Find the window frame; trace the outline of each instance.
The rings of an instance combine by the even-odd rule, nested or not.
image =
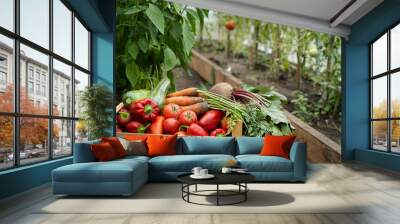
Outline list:
[[[79,15],[72,8],[65,0],[59,0],[67,9],[71,11],[71,16],[70,20],[71,24],[71,58],[67,59],[53,51],[53,19],[53,0],[48,0],[49,6],[49,45],[48,49],[27,39],[20,35],[20,0],[13,0],[14,19],[14,30],[12,31],[0,26],[0,34],[13,40],[14,47],[12,57],[13,57],[12,72],[14,83],[14,89],[13,112],[4,112],[0,111],[0,116],[9,116],[13,118],[13,166],[0,168],[0,172],[6,170],[14,169],[20,167],[27,166],[56,159],[56,160],[72,156],[74,151],[76,121],[80,118],[75,116],[75,108],[72,107],[70,116],[53,115],[53,59],[57,60],[71,67],[71,105],[74,105],[76,92],[74,87],[75,77],[75,69],[76,69],[88,75],[89,79],[88,86],[92,85],[92,66],[91,56],[92,42],[91,44],[92,31]],[[20,45],[22,44],[48,56],[49,60],[48,65],[48,83],[45,88],[48,92],[46,94],[48,98],[48,113],[45,115],[21,113],[20,108],[20,63]],[[20,119],[25,117],[30,118],[46,118],[48,123],[47,149],[48,155],[43,160],[36,162],[21,164],[20,157]],[[53,155],[54,150],[53,141],[53,121],[60,120],[70,121],[72,130],[71,137],[71,153],[67,155],[57,156]],[[75,18],[81,23],[88,32],[88,70],[75,63]],[[28,81],[31,78],[27,72],[26,76]],[[36,69],[33,73],[35,81]],[[39,83],[42,83],[40,78]]]
[[[400,21],[393,24],[369,43],[368,45],[369,49],[369,133],[369,140],[370,150],[384,152],[394,154],[400,154],[400,152],[396,152],[392,151],[392,121],[400,121],[400,117],[392,117],[391,87],[391,83],[392,75],[396,75],[400,71],[400,67],[395,68],[391,69],[391,33],[392,29],[400,25]],[[387,104],[386,106],[387,114],[385,118],[373,118],[373,81],[382,77],[386,77],[387,95]],[[386,34],[387,36],[387,64],[387,68],[385,72],[379,74],[373,75],[373,44]],[[387,121],[387,133],[386,144],[387,146],[385,151],[374,148],[373,123],[377,121]]]

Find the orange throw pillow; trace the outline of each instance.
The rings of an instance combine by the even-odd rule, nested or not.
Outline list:
[[[148,156],[155,157],[153,156],[170,155],[175,155],[176,153],[176,143],[177,135],[167,136],[169,135],[150,135],[152,136],[148,136],[146,142],[147,142],[148,152]]]
[[[146,141],[146,140],[148,136],[149,135],[125,135],[124,138],[129,141],[138,141],[138,140],[142,141]]]
[[[113,160],[117,158],[117,157],[113,148],[111,144],[107,142],[103,142],[98,144],[93,144],[91,145],[91,149],[97,161],[101,162]]]
[[[114,150],[115,154],[117,158],[121,158],[126,156],[126,151],[121,143],[117,137],[104,137],[100,140],[103,142],[109,142]]]
[[[290,149],[296,137],[294,135],[284,136],[277,136],[268,135],[264,136],[264,142],[263,147],[260,153],[260,155],[265,156],[278,156],[283,157],[289,159],[290,155]]]

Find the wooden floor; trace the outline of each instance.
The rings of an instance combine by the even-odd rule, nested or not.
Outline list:
[[[150,214],[37,214],[33,212],[38,208],[55,199],[51,194],[49,186],[44,186],[5,201],[0,202],[0,223],[13,223],[42,224],[59,223],[110,224],[183,224],[215,224],[226,223],[230,224],[277,223],[302,223],[306,224],[321,223],[359,223],[400,224],[400,175],[369,167],[364,165],[351,163],[352,164],[315,164],[309,166],[308,182],[316,183],[335,193],[345,200],[350,201],[364,202],[367,206],[363,208],[361,213],[351,214]]]

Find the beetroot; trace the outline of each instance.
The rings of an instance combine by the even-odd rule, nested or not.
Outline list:
[[[232,86],[228,83],[224,82],[221,82],[214,85],[214,86],[209,89],[209,91],[216,94],[221,95],[227,98],[231,98],[233,91],[234,90]]]

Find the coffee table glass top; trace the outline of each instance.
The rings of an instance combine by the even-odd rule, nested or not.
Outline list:
[[[229,173],[225,174],[219,173],[212,173],[215,177],[211,179],[194,179],[189,176],[193,173],[188,173],[186,174],[178,175],[177,180],[183,183],[192,184],[227,184],[246,183],[251,182],[255,180],[255,178],[253,175],[246,173]]]

